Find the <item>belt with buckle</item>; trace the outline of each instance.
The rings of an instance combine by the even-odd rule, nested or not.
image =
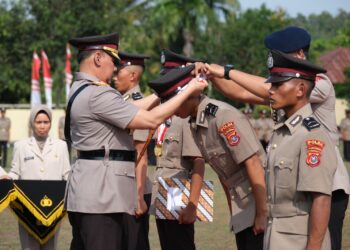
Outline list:
[[[110,150],[109,153],[108,159],[114,161],[126,161],[135,162],[135,155],[136,155],[134,150]],[[78,151],[78,159],[93,160],[104,160],[105,158],[105,151],[106,150],[102,149],[100,150],[82,151]]]

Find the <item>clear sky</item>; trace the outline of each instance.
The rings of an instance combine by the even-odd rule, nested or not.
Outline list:
[[[324,11],[327,11],[333,15],[337,14],[339,9],[343,9],[347,12],[350,12],[350,0],[239,0],[242,10],[246,10],[248,8],[258,8],[264,3],[270,9],[274,10],[277,8],[283,8],[290,16],[295,17],[299,13],[300,13],[306,16],[310,14],[319,14]]]

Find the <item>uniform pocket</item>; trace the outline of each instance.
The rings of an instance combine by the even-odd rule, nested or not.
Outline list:
[[[164,137],[164,142],[163,140],[164,145],[163,146],[166,151],[165,152],[166,155],[170,157],[177,157],[181,156],[181,152],[180,135],[176,133],[166,133]]]
[[[221,177],[225,177],[226,178],[231,175],[225,173],[229,173],[231,169],[227,169],[230,168],[232,168],[231,164],[228,164],[227,154],[223,147],[218,146],[216,147],[215,147],[207,149],[207,153],[208,157],[207,161],[214,169],[215,171],[219,172]]]
[[[301,216],[297,216],[282,218],[277,218],[273,219],[275,220],[274,222],[276,226],[276,231],[282,233],[290,234],[303,235],[308,235],[308,231],[309,217],[308,215],[305,215]]]
[[[114,174],[119,176],[123,176],[133,178],[135,178],[135,168],[134,164],[133,164],[129,166],[125,165],[121,165],[113,166],[114,164],[110,162],[108,167],[113,167],[114,169]]]
[[[276,187],[281,188],[289,188],[291,185],[293,181],[292,175],[293,165],[293,161],[288,159],[283,158],[279,158],[275,163],[275,169]]]
[[[248,179],[246,177],[239,182],[234,183],[231,192],[233,196],[237,196],[238,206],[243,209],[246,207],[252,198],[252,195],[250,195],[252,192],[252,188]]]

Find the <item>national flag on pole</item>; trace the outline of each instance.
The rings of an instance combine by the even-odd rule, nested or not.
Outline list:
[[[65,70],[66,88],[66,100],[68,101],[69,92],[70,90],[70,86],[72,81],[71,66],[70,60],[71,56],[71,53],[69,44],[67,44],[66,47],[66,65]]]
[[[32,109],[35,105],[41,104],[40,87],[39,79],[40,77],[39,72],[41,63],[40,59],[37,54],[35,50],[33,53],[32,70],[31,89],[31,105]]]
[[[52,107],[52,80],[50,70],[50,66],[48,58],[43,49],[42,51],[42,59],[43,73],[45,89],[45,93],[46,103],[49,109],[53,108]]]

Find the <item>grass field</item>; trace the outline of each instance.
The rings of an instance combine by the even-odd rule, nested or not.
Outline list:
[[[214,199],[214,221],[211,223],[196,223],[196,245],[198,250],[231,250],[236,249],[235,244],[234,235],[228,230],[229,217],[229,213],[225,196],[217,178],[215,174],[208,165],[206,169],[206,174],[205,179],[214,181],[215,196]],[[18,232],[18,225],[14,216],[7,207],[0,215],[0,250],[15,250],[20,249],[20,246]],[[58,250],[64,250],[69,249],[69,245],[71,240],[71,228],[67,218],[62,223],[58,241]],[[344,222],[343,239],[343,250],[350,250],[350,210],[348,208]],[[151,217],[150,226],[150,235],[151,249],[160,249],[158,237],[154,220],[154,217]],[[347,161],[347,167],[350,171],[350,163]],[[154,172],[154,167],[150,167],[150,171]]]

